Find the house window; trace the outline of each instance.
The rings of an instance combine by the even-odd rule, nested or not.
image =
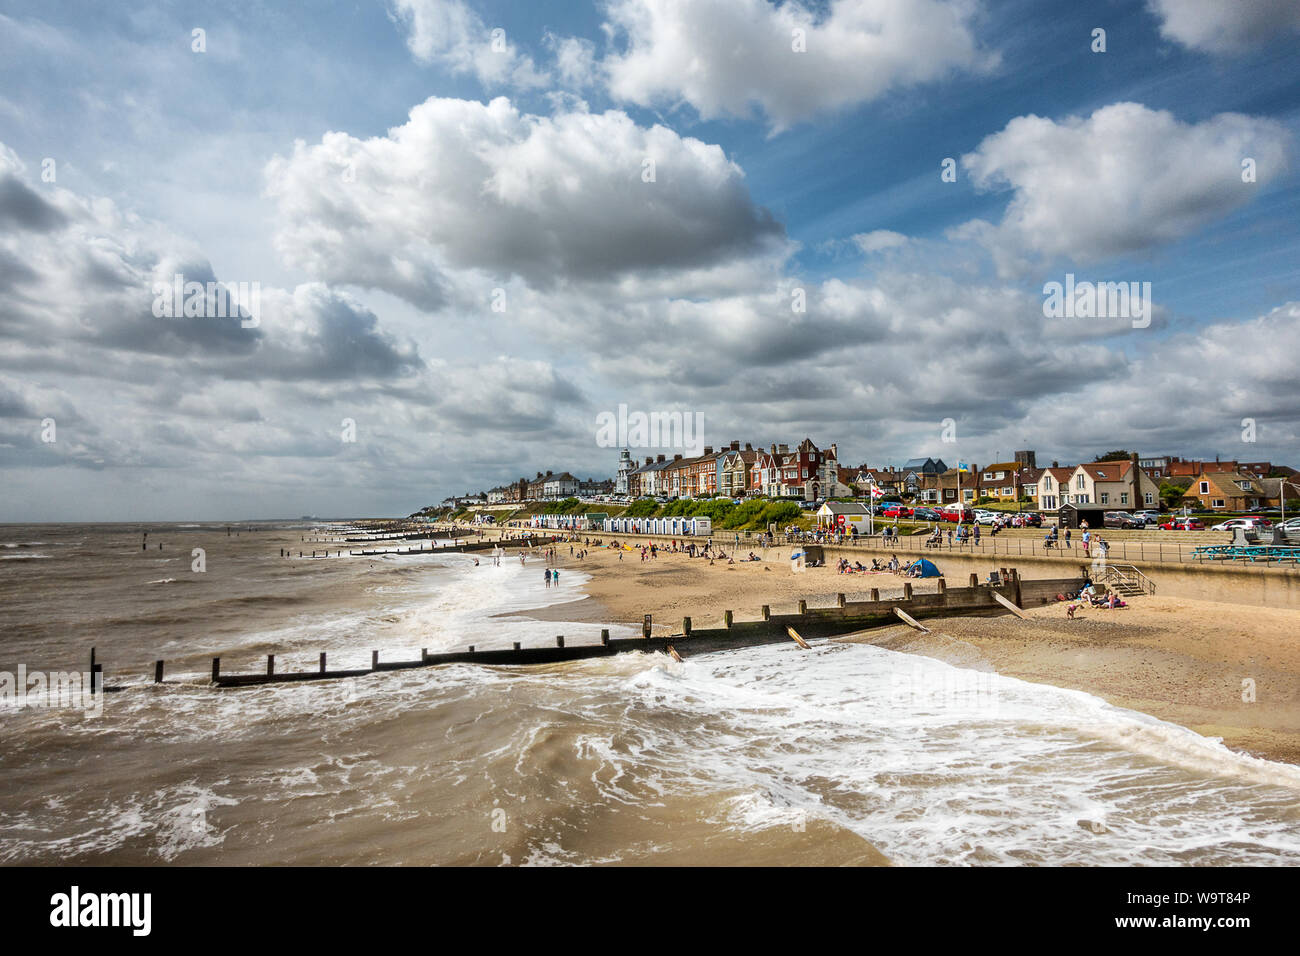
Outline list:
[[[1209,484],[1206,480],[1199,483],[1199,494],[1209,494]]]
[[[1129,504],[1129,493],[1121,493],[1121,504],[1125,505]]]
[[[1154,503],[1153,498],[1153,493],[1147,492],[1144,499],[1146,505],[1150,506]]]
[[[1035,485],[1025,485],[1024,488],[1025,495],[1032,498],[1037,496],[1037,490]]]
[[[1083,489],[1085,486],[1085,476],[1081,474],[1081,475],[1076,476],[1076,489]]]
[[[1224,499],[1212,499],[1212,507],[1217,508],[1223,508],[1225,505]]]
[[[973,500],[974,494],[973,490],[967,489],[963,489],[963,496],[964,500],[968,501]]]
[[[1099,503],[1104,505],[1109,503],[1109,493],[1104,492],[1100,494],[1100,501]]]

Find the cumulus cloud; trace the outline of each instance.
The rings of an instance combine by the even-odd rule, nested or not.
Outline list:
[[[1300,32],[1300,4],[1293,0],[1232,0],[1149,0],[1150,8],[1160,21],[1161,36],[1188,47],[1214,54],[1235,54],[1285,35]]]
[[[298,142],[290,156],[275,158],[267,167],[267,192],[278,208],[277,249],[288,262],[325,281],[383,289],[426,309],[446,304],[451,271],[478,270],[493,278],[517,275],[536,287],[576,280],[613,280],[630,273],[706,268],[738,258],[779,253],[785,248],[783,228],[750,198],[741,170],[718,148],[661,127],[640,127],[621,111],[564,113],[551,117],[524,115],[503,97],[487,103],[433,97],[411,111],[408,123],[366,141],[334,131],[313,146]]]
[[[976,238],[995,251],[1005,272],[1026,257],[1064,257],[1084,261],[1137,252],[1181,238],[1247,204],[1280,173],[1286,162],[1289,135],[1278,122],[1231,113],[1220,114],[1199,123],[1183,123],[1166,111],[1153,110],[1136,103],[1118,103],[1099,109],[1088,117],[1070,117],[1061,121],[1030,115],[1013,119],[1003,130],[984,139],[976,150],[961,159],[979,189],[1011,189],[1012,195],[1001,222],[995,226],[979,219],[954,232],[954,237]],[[1253,159],[1257,182],[1243,182],[1243,160]]]
[[[526,89],[544,86],[549,78],[537,69],[532,59],[510,41],[503,27],[490,27],[462,0],[392,0],[390,16],[407,30],[407,47],[420,62],[439,64],[456,74],[473,74],[483,85],[497,87],[506,85]]]
[[[759,108],[777,130],[805,121],[822,112],[873,100],[894,88],[937,80],[957,70],[983,70],[997,61],[979,48],[970,24],[978,9],[975,0],[832,0],[824,11],[812,3],[790,0],[778,5],[762,0],[612,0],[607,9],[609,32],[626,39],[626,49],[606,57],[601,64],[614,97],[642,105],[687,102],[706,119],[725,115],[744,116]]]

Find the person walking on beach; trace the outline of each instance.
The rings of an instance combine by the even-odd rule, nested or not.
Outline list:
[[[550,569],[546,568],[544,572],[544,577],[545,587],[548,588],[551,586],[552,577],[552,573]]]
[[[1085,558],[1090,556],[1089,552],[1091,539],[1090,533],[1087,529],[1086,522],[1080,525],[1083,529],[1082,544]]]

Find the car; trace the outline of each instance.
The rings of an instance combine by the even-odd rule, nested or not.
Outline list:
[[[1111,511],[1104,514],[1104,526],[1109,528],[1134,529],[1144,527],[1144,522],[1127,513]]]
[[[1270,527],[1271,523],[1267,519],[1255,517],[1240,517],[1226,520],[1214,526],[1209,530],[1218,531],[1230,531],[1239,527],[1249,529],[1258,529]]]
[[[942,521],[954,523],[973,523],[974,519],[974,513],[970,509],[956,506],[946,506],[939,511]]]
[[[1171,517],[1170,519],[1159,525],[1160,529],[1165,530],[1205,530],[1205,525],[1200,519],[1192,517]]]
[[[1027,512],[1020,515],[1025,526],[1041,527],[1043,523],[1043,518],[1041,514],[1032,512]]]
[[[1146,525],[1159,524],[1161,517],[1159,512],[1152,510],[1136,511],[1133,515],[1134,519],[1139,519]]]
[[[974,519],[976,523],[984,525],[991,525],[999,518],[999,513],[981,509],[974,510]]]
[[[912,514],[912,509],[900,503],[895,503],[882,512],[883,516],[891,518],[910,517]]]
[[[912,510],[912,516],[915,520],[928,521],[939,521],[943,519],[939,511],[926,507],[919,507]]]

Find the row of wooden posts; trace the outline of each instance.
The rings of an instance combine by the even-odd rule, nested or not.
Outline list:
[[[380,651],[372,650],[370,668],[327,672],[327,652],[319,652],[319,671],[303,673],[302,677],[340,677],[364,675],[380,669]],[[999,581],[1007,585],[1013,585],[1019,590],[1020,579],[1016,569],[1001,568]],[[221,657],[216,655],[212,658],[211,679],[216,684],[221,678]],[[92,693],[96,683],[96,675],[102,673],[102,664],[96,664],[95,648],[91,648]],[[1014,613],[1020,614],[1020,608],[993,591],[993,599]],[[164,682],[165,661],[155,660],[154,683]],[[641,630],[643,639],[651,639],[652,615],[645,614]],[[265,677],[275,677],[276,654],[267,654]],[[682,619],[682,638],[689,639],[693,634],[692,618],[687,616]],[[902,602],[912,601],[914,585],[908,581],[903,584]],[[401,666],[417,666],[429,660],[431,656],[426,648],[422,648],[419,662],[401,662]],[[907,614],[895,608],[896,615],[913,627],[926,630]],[[734,623],[734,611],[724,610],[724,629],[731,630]],[[600,631],[600,647],[608,648],[611,640],[609,628]],[[760,611],[761,621],[769,621],[772,616],[770,605],[762,605]],[[836,607],[843,609],[848,604],[846,594],[842,592],[836,595]],[[798,603],[798,615],[803,616],[808,613],[807,599],[800,599]],[[880,600],[880,588],[870,588],[870,601],[877,604]],[[941,576],[937,581],[937,594],[944,594],[947,590],[947,583]],[[970,588],[979,588],[978,574],[970,573]],[[565,648],[565,635],[556,635],[556,648]],[[513,642],[513,652],[523,651],[521,642]],[[476,645],[468,645],[468,654],[476,653]],[[802,639],[792,632],[791,637],[803,644]]]

